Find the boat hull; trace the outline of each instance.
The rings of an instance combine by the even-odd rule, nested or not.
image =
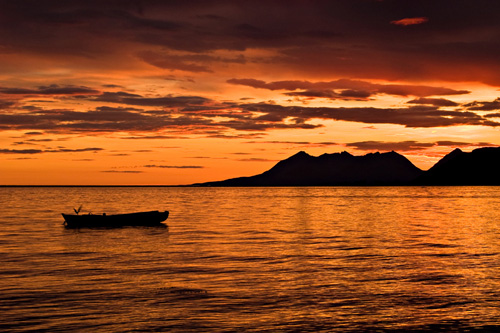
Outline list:
[[[84,215],[62,214],[65,221],[64,224],[67,228],[79,228],[88,227],[92,228],[101,227],[114,228],[112,227],[135,226],[167,226],[161,222],[163,222],[168,218],[169,212],[150,211],[148,212],[142,212],[125,214],[107,215],[98,215],[88,214]]]

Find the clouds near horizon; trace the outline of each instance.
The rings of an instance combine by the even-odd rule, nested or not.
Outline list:
[[[400,107],[324,107],[290,106],[273,103],[220,102],[206,97],[191,95],[173,95],[148,97],[135,93],[123,91],[100,91],[86,87],[60,87],[53,85],[46,89],[41,87],[34,89],[5,87],[0,90],[17,94],[18,107],[5,103],[5,108],[0,113],[0,130],[39,130],[66,133],[78,132],[85,133],[127,132],[132,133],[188,130],[213,136],[230,130],[243,131],[264,131],[284,129],[315,129],[323,125],[310,122],[314,120],[325,120],[355,122],[370,124],[393,124],[413,128],[445,127],[466,125],[498,127],[500,123],[495,120],[500,109],[498,98],[493,101],[475,101],[462,104],[446,99],[421,97],[407,101],[408,106]],[[351,80],[338,80],[330,82],[284,81],[265,84],[266,89],[286,89],[290,91],[306,87],[335,87],[350,88],[361,87],[373,89],[366,94],[376,94],[380,92],[418,96],[427,96],[431,93],[455,95],[468,93],[464,91],[426,86],[385,85]],[[92,109],[82,110],[41,108],[37,106],[38,102],[29,100],[32,96],[40,91],[62,101],[72,98],[76,101],[85,101],[92,104],[110,103],[118,106],[96,106]],[[316,94],[308,95],[317,98],[349,98],[362,99],[367,96],[357,94],[358,90],[344,90],[335,96]],[[209,130],[217,131],[209,134]]]
[[[411,96],[421,97],[469,94],[468,90],[457,90],[448,88],[418,85],[386,84],[377,84],[359,80],[341,79],[333,81],[325,82],[293,81],[278,81],[268,83],[264,81],[255,79],[238,79],[234,78],[226,81],[231,84],[248,86],[262,89],[295,91],[301,89],[303,92],[293,93],[284,93],[290,95],[304,93],[314,91],[328,92],[332,95],[318,96],[314,97],[339,98],[349,96],[349,92],[355,98],[358,93],[358,97],[367,97],[379,94],[393,95],[406,97]],[[341,91],[335,94],[334,89]]]
[[[473,143],[468,142],[448,141],[424,142],[410,141],[393,142],[377,141],[367,141],[347,143],[344,146],[358,150],[371,151],[397,151],[401,152],[420,151],[435,147],[447,147],[451,148],[462,147],[484,147],[497,146],[493,144],[485,142]]]

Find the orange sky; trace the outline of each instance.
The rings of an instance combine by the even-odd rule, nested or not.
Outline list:
[[[404,155],[420,168],[426,169],[457,146],[466,152],[478,147],[500,145],[500,62],[500,4],[491,1],[429,0],[415,2],[378,0],[340,1],[70,1],[21,1],[0,1],[0,185],[180,185],[258,174],[272,167],[276,162],[303,150],[312,155],[348,151],[355,155],[394,150]]]

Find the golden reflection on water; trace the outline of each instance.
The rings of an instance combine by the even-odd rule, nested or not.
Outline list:
[[[0,280],[0,291],[13,321],[26,321],[36,313],[42,320],[41,328],[54,328],[54,310],[61,315],[78,313],[76,319],[64,319],[74,327],[88,330],[90,320],[108,330],[208,330],[335,331],[377,329],[430,329],[437,326],[446,329],[468,329],[497,324],[500,313],[500,281],[497,277],[500,260],[500,230],[499,219],[500,187],[447,187],[306,188],[168,188],[50,189],[28,190],[16,189],[0,197],[4,202],[0,250],[7,264]],[[64,230],[59,215],[83,200],[95,212],[119,212],[164,209],[171,210],[167,229],[127,228],[112,230]],[[20,200],[39,203],[24,214],[36,216],[34,224],[18,219]],[[83,312],[86,307],[92,307],[90,315]]]

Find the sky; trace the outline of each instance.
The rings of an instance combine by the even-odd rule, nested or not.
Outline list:
[[[456,147],[469,152],[477,147],[500,146],[500,2],[489,0],[379,0],[187,1],[0,0],[0,185],[181,185],[260,174],[278,162],[300,151],[315,155],[347,151],[354,155],[395,150],[424,171]]]

